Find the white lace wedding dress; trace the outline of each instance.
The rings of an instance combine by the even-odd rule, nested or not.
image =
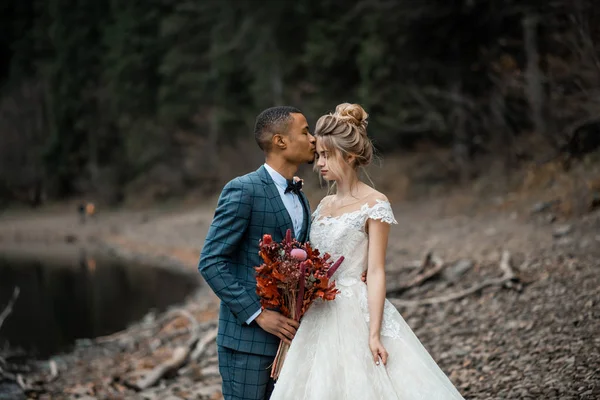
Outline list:
[[[387,365],[375,365],[368,345],[369,327],[369,316],[367,298],[367,287],[361,280],[361,276],[367,265],[368,236],[364,229],[367,219],[372,218],[392,224],[396,223],[390,204],[386,201],[379,200],[371,204],[365,204],[361,209],[335,217],[320,216],[322,202],[313,215],[313,223],[310,235],[310,243],[322,253],[330,253],[335,260],[342,255],[346,258],[334,276],[337,286],[341,292],[334,301],[315,301],[303,318],[289,351],[270,400],[417,400],[434,400],[463,399],[460,394],[429,354],[392,304],[386,299],[381,330],[381,339],[389,355]]]

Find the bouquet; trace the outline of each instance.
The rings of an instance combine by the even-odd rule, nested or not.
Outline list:
[[[262,308],[278,309],[285,317],[299,321],[315,299],[320,299],[327,301],[333,300],[339,292],[330,278],[344,260],[343,256],[333,263],[330,255],[325,253],[322,257],[317,249],[313,249],[308,242],[303,244],[291,238],[291,230],[288,229],[284,239],[281,243],[273,242],[271,235],[265,234],[259,244],[259,253],[263,260],[263,265],[256,267],[257,293],[260,298]],[[289,347],[285,342],[281,341],[271,371],[271,377],[277,379]]]

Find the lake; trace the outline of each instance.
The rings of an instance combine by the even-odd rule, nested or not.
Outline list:
[[[79,259],[69,262],[51,262],[34,259],[15,258],[0,254],[0,314],[4,309],[16,286],[20,286],[20,294],[11,313],[0,329],[0,347],[9,344],[11,348],[22,348],[31,356],[43,358],[61,351],[67,351],[76,339],[92,338],[116,332],[141,319],[151,310],[162,311],[170,305],[181,302],[198,287],[200,281],[199,274],[181,272],[144,265],[137,265],[110,258],[93,258],[82,253]]]

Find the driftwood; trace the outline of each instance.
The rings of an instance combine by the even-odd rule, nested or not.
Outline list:
[[[14,380],[19,386],[23,392],[27,394],[31,394],[32,392],[43,393],[45,392],[45,389],[38,385],[42,382],[36,381],[28,382],[22,374],[17,374]]]
[[[503,273],[503,275],[499,278],[489,279],[464,290],[452,293],[446,295],[418,300],[404,300],[395,298],[389,299],[395,307],[405,306],[413,306],[437,304],[460,299],[477,292],[489,286],[505,286],[509,288],[515,287],[515,282],[518,282],[519,280],[510,264],[510,253],[507,251],[503,251],[499,266]]]
[[[156,367],[136,384],[138,390],[144,390],[154,385],[163,377],[168,374],[177,370],[185,364],[190,353],[190,348],[186,346],[180,346],[175,349],[171,358],[165,362]]]
[[[433,257],[433,253],[430,249],[426,254],[421,263],[417,272],[415,273],[419,274],[423,272],[431,262]]]
[[[184,317],[189,320],[190,324],[190,330],[194,332],[198,331],[199,324],[195,317],[187,310],[180,308],[170,310],[167,314],[160,318],[159,322],[159,326],[160,326],[177,315],[180,315]]]
[[[388,295],[397,295],[413,287],[418,286],[437,275],[445,268],[446,264],[440,258],[435,256],[430,250],[426,255],[418,270],[412,274],[408,280],[403,281],[396,285],[389,287],[387,291]],[[426,268],[433,263],[433,268]]]
[[[16,381],[20,387],[23,391],[27,391],[29,390],[29,386],[26,384],[24,379],[22,375],[21,374],[17,374],[19,375],[16,375]]]
[[[20,293],[20,287],[15,287],[12,295],[8,303],[4,309],[0,314],[0,329],[7,318],[12,312],[14,304],[18,298]],[[6,365],[6,361],[0,355],[0,378],[15,381],[21,386],[22,380],[19,375],[15,375],[5,370]]]
[[[45,392],[43,385],[50,383],[57,379],[59,374],[57,364],[53,360],[49,362],[50,376],[44,379],[40,377],[29,378],[29,382],[27,379],[22,373],[10,372],[3,369],[6,363],[2,359],[2,366],[0,366],[0,378],[12,381],[18,384],[22,391],[26,393],[37,392],[41,393]]]
[[[203,368],[210,365],[214,365],[218,364],[218,356],[214,356],[212,357],[204,358],[200,360],[199,361],[198,363],[199,367]]]
[[[190,333],[190,331],[194,330],[194,327],[186,327],[178,329],[165,333],[161,335],[160,340],[161,343],[165,343],[170,341],[177,337]],[[195,328],[197,332],[204,332],[208,330],[217,326],[218,322],[219,321],[213,320],[197,323]]]
[[[20,289],[18,286],[14,288],[12,296],[7,305],[0,315],[0,330],[2,326],[7,317],[11,314],[13,307],[20,293]]]
[[[186,345],[176,347],[170,359],[158,365],[143,378],[139,380],[135,386],[136,390],[142,391],[155,385],[159,380],[168,375],[174,373],[184,366],[190,361],[198,361],[205,352],[210,344],[216,340],[217,332],[217,328],[209,329],[200,339],[199,332],[201,327],[214,326],[214,322],[199,324],[191,314],[185,310],[181,310],[181,314],[194,321],[192,330],[192,334]]]
[[[200,376],[204,379],[220,377],[220,373],[218,365],[212,365],[202,368],[200,372]]]
[[[173,317],[179,315],[183,316],[190,321],[190,326],[167,335],[169,339],[184,333],[199,331],[203,324],[199,324],[190,312],[184,309],[178,308],[169,311],[164,315],[160,317],[156,323],[149,326],[144,326],[134,329],[129,329],[113,333],[109,335],[98,337],[93,340],[97,343],[108,343],[130,337],[135,334],[140,332],[152,330],[151,335],[155,337],[157,326],[159,331],[166,322],[170,321]]]
[[[3,379],[9,380],[16,381],[16,376],[13,374],[4,370],[2,365],[1,367],[0,365],[0,378]]]
[[[159,380],[165,376],[175,372],[187,363],[191,352],[199,340],[199,323],[189,311],[182,309],[176,309],[170,311],[160,319],[160,326],[174,316],[178,314],[187,318],[190,322],[191,337],[184,346],[180,346],[176,347],[170,359],[158,365],[138,382],[135,386],[137,390],[144,390],[155,385]]]
[[[217,335],[218,331],[218,328],[213,328],[205,334],[205,335],[202,339],[198,341],[191,355],[191,360],[198,361],[205,352],[209,344],[216,340]]]
[[[57,379],[59,374],[57,365],[55,361],[53,360],[52,359],[49,363],[50,372],[50,376],[48,380],[48,383],[52,382]]]

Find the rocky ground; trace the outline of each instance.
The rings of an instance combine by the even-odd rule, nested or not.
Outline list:
[[[600,212],[593,210],[577,217],[565,218],[554,215],[549,204],[509,202],[506,198],[490,200],[462,196],[459,207],[448,207],[458,199],[447,197],[415,202],[393,202],[398,224],[392,228],[388,255],[389,291],[406,320],[438,363],[467,399],[600,399]],[[79,343],[72,352],[37,363],[38,371],[21,371],[20,385],[26,387],[28,398],[170,399],[221,398],[213,338],[218,301],[203,287],[184,303],[161,315],[150,315],[127,330],[107,337]],[[201,245],[212,216],[211,206],[172,210],[98,212],[96,222],[79,225],[76,215],[54,212],[0,217],[0,249],[15,251],[35,248],[42,251],[83,244],[133,260],[147,261],[175,268],[195,269]],[[173,371],[145,390],[140,389],[151,370],[170,361],[175,362]],[[459,293],[486,282],[492,283],[463,297]],[[457,298],[433,300],[434,304],[422,304],[442,296],[453,296]],[[188,356],[178,365],[177,356]],[[427,263],[423,263],[427,254],[431,255]]]

